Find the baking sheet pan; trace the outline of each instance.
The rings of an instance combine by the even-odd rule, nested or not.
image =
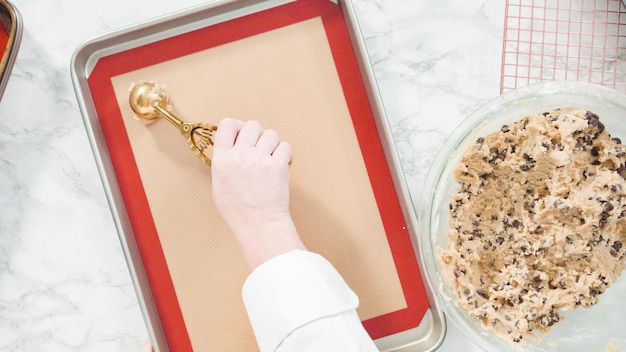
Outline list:
[[[427,350],[435,348],[442,340],[446,325],[438,308],[433,306],[422,281],[412,242],[415,221],[351,3],[322,0],[292,1],[221,1],[121,30],[87,42],[76,51],[72,61],[72,75],[83,117],[154,345],[161,350],[254,350],[255,346],[238,293],[247,273],[235,242],[210,203],[210,171],[196,158],[173,128],[163,120],[146,127],[133,118],[127,103],[128,87],[139,80],[156,80],[165,85],[178,115],[190,121],[215,122],[221,117],[253,118],[279,131],[296,149],[292,173],[292,213],[307,247],[326,256],[338,269],[362,300],[359,312],[364,325],[381,350]]]
[[[0,60],[0,98],[2,97],[8,81],[13,66],[16,58],[22,34],[22,19],[18,10],[9,2],[5,0],[0,0],[0,46],[3,50]]]

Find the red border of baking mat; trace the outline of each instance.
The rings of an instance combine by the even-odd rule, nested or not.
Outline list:
[[[111,82],[111,77],[261,33],[317,17],[322,19],[362,153],[407,303],[407,308],[363,321],[364,326],[374,340],[417,327],[425,314],[429,304],[409,235],[378,134],[363,82],[355,77],[361,76],[340,6],[328,0],[301,0],[200,29],[105,57],[99,60],[88,80],[90,89],[113,166],[161,321],[169,346],[183,351],[192,349],[170,275],[164,275],[168,270],[154,223]]]
[[[8,48],[9,37],[8,32],[4,27],[0,25],[0,48],[2,48],[2,53],[3,51],[4,55],[8,55],[8,53],[10,50],[9,46]]]

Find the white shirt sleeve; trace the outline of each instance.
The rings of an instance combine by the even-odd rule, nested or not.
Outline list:
[[[243,286],[243,300],[261,352],[322,351],[362,352],[379,351],[363,327],[357,314],[358,298],[331,264],[323,257],[315,253],[299,250],[294,250],[271,259],[257,267],[249,276]]]

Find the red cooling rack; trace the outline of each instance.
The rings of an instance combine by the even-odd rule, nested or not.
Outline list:
[[[626,93],[626,9],[620,0],[507,0],[505,10],[504,36],[500,92],[546,80],[575,80],[586,81],[605,85]]]

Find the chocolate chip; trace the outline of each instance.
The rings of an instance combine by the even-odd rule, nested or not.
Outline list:
[[[602,212],[600,215],[599,225],[602,229],[602,227],[609,222],[608,221],[609,214],[605,212]]]
[[[617,170],[617,171],[620,176],[625,179],[626,179],[626,163],[621,163]]]
[[[477,144],[482,144],[484,143],[484,139],[483,137],[479,137],[476,141]]]
[[[606,277],[602,275],[598,275],[598,277],[600,280],[604,285],[608,285],[607,280],[606,282]]]
[[[523,157],[525,160],[520,166],[521,171],[528,171],[535,166],[536,161],[529,155],[526,152],[525,154],[524,152]]]
[[[621,241],[615,241],[612,246],[613,249],[618,252],[620,251],[623,245]]]
[[[538,320],[541,325],[549,327],[553,325],[560,320],[559,315],[553,312],[550,312],[550,313],[543,315],[538,318]]]
[[[596,157],[600,154],[599,153],[600,148],[596,146],[595,146],[590,150],[590,154],[595,157]]]
[[[564,149],[564,145],[563,147],[562,143],[558,142],[556,143],[555,144],[555,149],[559,151],[563,151]]]
[[[488,298],[487,294],[485,290],[481,288],[477,289],[476,293],[482,297],[486,299],[488,299]]]
[[[596,174],[592,171],[586,170],[584,170],[582,174],[583,178],[586,179],[590,177],[592,177]]]
[[[603,123],[598,121],[598,127],[597,125],[598,133],[599,134],[596,134],[596,136],[602,133],[605,129],[605,127]]]
[[[575,150],[584,150],[584,147],[582,142],[578,140],[577,140],[575,144]]]
[[[584,295],[580,294],[579,293],[577,300],[575,301],[575,305],[581,305],[582,303],[583,298],[584,300]]]
[[[542,281],[541,277],[538,275],[534,277],[533,280],[538,283]]]
[[[590,111],[586,111],[585,116],[587,120],[592,120],[590,119],[598,120],[599,118],[600,117],[596,114]]]
[[[509,127],[508,125],[504,125],[501,127],[501,131],[504,133],[506,133],[510,131]]]
[[[588,125],[596,129],[597,133],[592,137],[595,138],[604,131],[605,127],[599,120],[599,116],[592,112],[588,111],[585,115],[588,121]]]

